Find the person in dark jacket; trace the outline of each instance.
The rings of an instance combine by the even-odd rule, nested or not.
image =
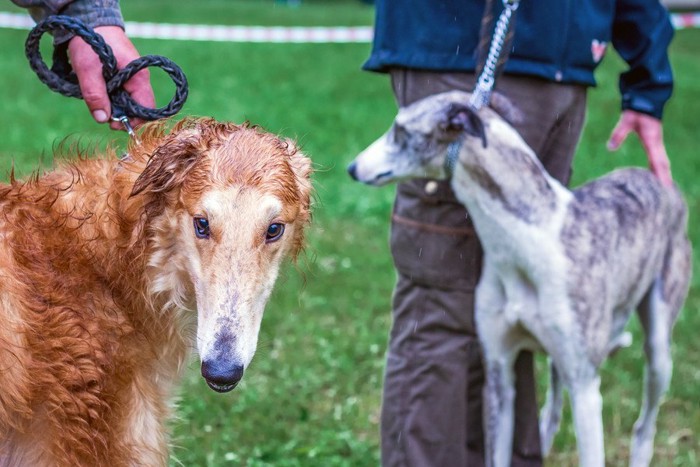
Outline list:
[[[383,466],[481,466],[484,462],[481,395],[484,377],[473,318],[474,291],[479,277],[481,249],[466,211],[455,198],[448,183],[425,179],[403,183],[398,186],[392,219],[391,248],[398,275],[393,301],[393,322],[387,354],[381,420],[381,453]],[[616,149],[630,132],[637,133],[647,153],[651,170],[665,183],[671,183],[670,169],[662,137],[661,119],[664,105],[672,93],[672,75],[667,50],[674,33],[666,10],[657,0],[521,0],[516,15],[514,40],[504,74],[496,81],[496,91],[506,95],[525,116],[516,126],[527,143],[534,149],[551,175],[566,184],[570,180],[572,160],[584,122],[587,88],[595,85],[594,71],[611,45],[629,65],[619,80],[623,113],[611,136],[607,147]],[[363,68],[389,74],[398,105],[404,106],[431,94],[456,89],[472,91],[481,19],[485,9],[484,0],[377,0],[375,34],[372,52]],[[542,466],[532,354],[522,353],[516,364],[517,393],[513,466]],[[503,7],[500,0],[487,2],[496,18]]]

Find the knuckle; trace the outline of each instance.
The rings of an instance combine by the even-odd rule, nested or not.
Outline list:
[[[89,90],[87,91],[83,91],[83,97],[85,101],[89,105],[99,105],[104,104],[107,95],[98,91],[93,91]]]

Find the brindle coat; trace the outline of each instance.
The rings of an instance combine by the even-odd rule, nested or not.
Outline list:
[[[630,341],[623,329],[635,308],[645,331],[646,370],[644,402],[632,439],[631,466],[648,466],[652,457],[657,412],[671,377],[670,339],[672,328],[686,296],[691,273],[691,249],[687,236],[687,207],[677,187],[664,187],[647,169],[623,168],[571,191],[549,176],[520,135],[491,107],[476,111],[469,107],[469,93],[454,91],[432,96],[401,109],[391,129],[357,157],[348,170],[355,179],[374,186],[412,177],[450,178],[457,198],[467,207],[484,248],[484,264],[476,298],[476,318],[486,366],[485,419],[488,465],[510,466],[513,425],[514,376],[513,363],[521,349],[544,350],[551,360],[551,384],[541,416],[540,428],[545,454],[549,449],[559,425],[562,406],[562,384],[570,391],[581,466],[604,466],[602,414],[598,370],[606,355]],[[453,153],[459,157],[456,161],[448,160]]]

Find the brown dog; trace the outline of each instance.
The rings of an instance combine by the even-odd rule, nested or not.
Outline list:
[[[253,356],[263,311],[285,255],[295,257],[303,244],[304,229],[309,220],[311,163],[292,143],[247,125],[239,126],[207,119],[181,121],[167,135],[163,124],[151,124],[142,133],[142,145],[131,144],[127,158],[118,161],[112,153],[98,159],[82,159],[26,181],[0,185],[0,322],[0,466],[165,465],[168,459],[166,421],[170,413],[170,398],[187,360],[196,327],[196,344],[202,363],[202,374],[211,388],[222,393],[235,387]]]

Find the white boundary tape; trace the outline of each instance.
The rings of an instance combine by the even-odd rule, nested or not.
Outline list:
[[[272,27],[250,26],[218,26],[144,23],[126,22],[126,31],[130,37],[162,39],[210,41],[237,42],[280,43],[347,43],[370,42],[372,38],[372,28],[368,27]]]
[[[136,38],[206,41],[241,42],[276,43],[366,43],[371,41],[373,33],[371,27],[277,27],[243,26],[194,25],[158,23],[126,22],[125,26],[129,37]],[[0,28],[23,29],[30,29],[34,24],[33,20],[27,15],[15,13],[0,13]]]
[[[130,37],[135,38],[204,41],[275,43],[364,43],[371,42],[373,33],[371,27],[280,27],[197,25],[154,23],[126,22],[126,30]],[[26,14],[0,12],[0,28],[21,29],[30,29],[34,24],[33,20]],[[700,13],[672,13],[671,20],[676,29],[700,27]]]

